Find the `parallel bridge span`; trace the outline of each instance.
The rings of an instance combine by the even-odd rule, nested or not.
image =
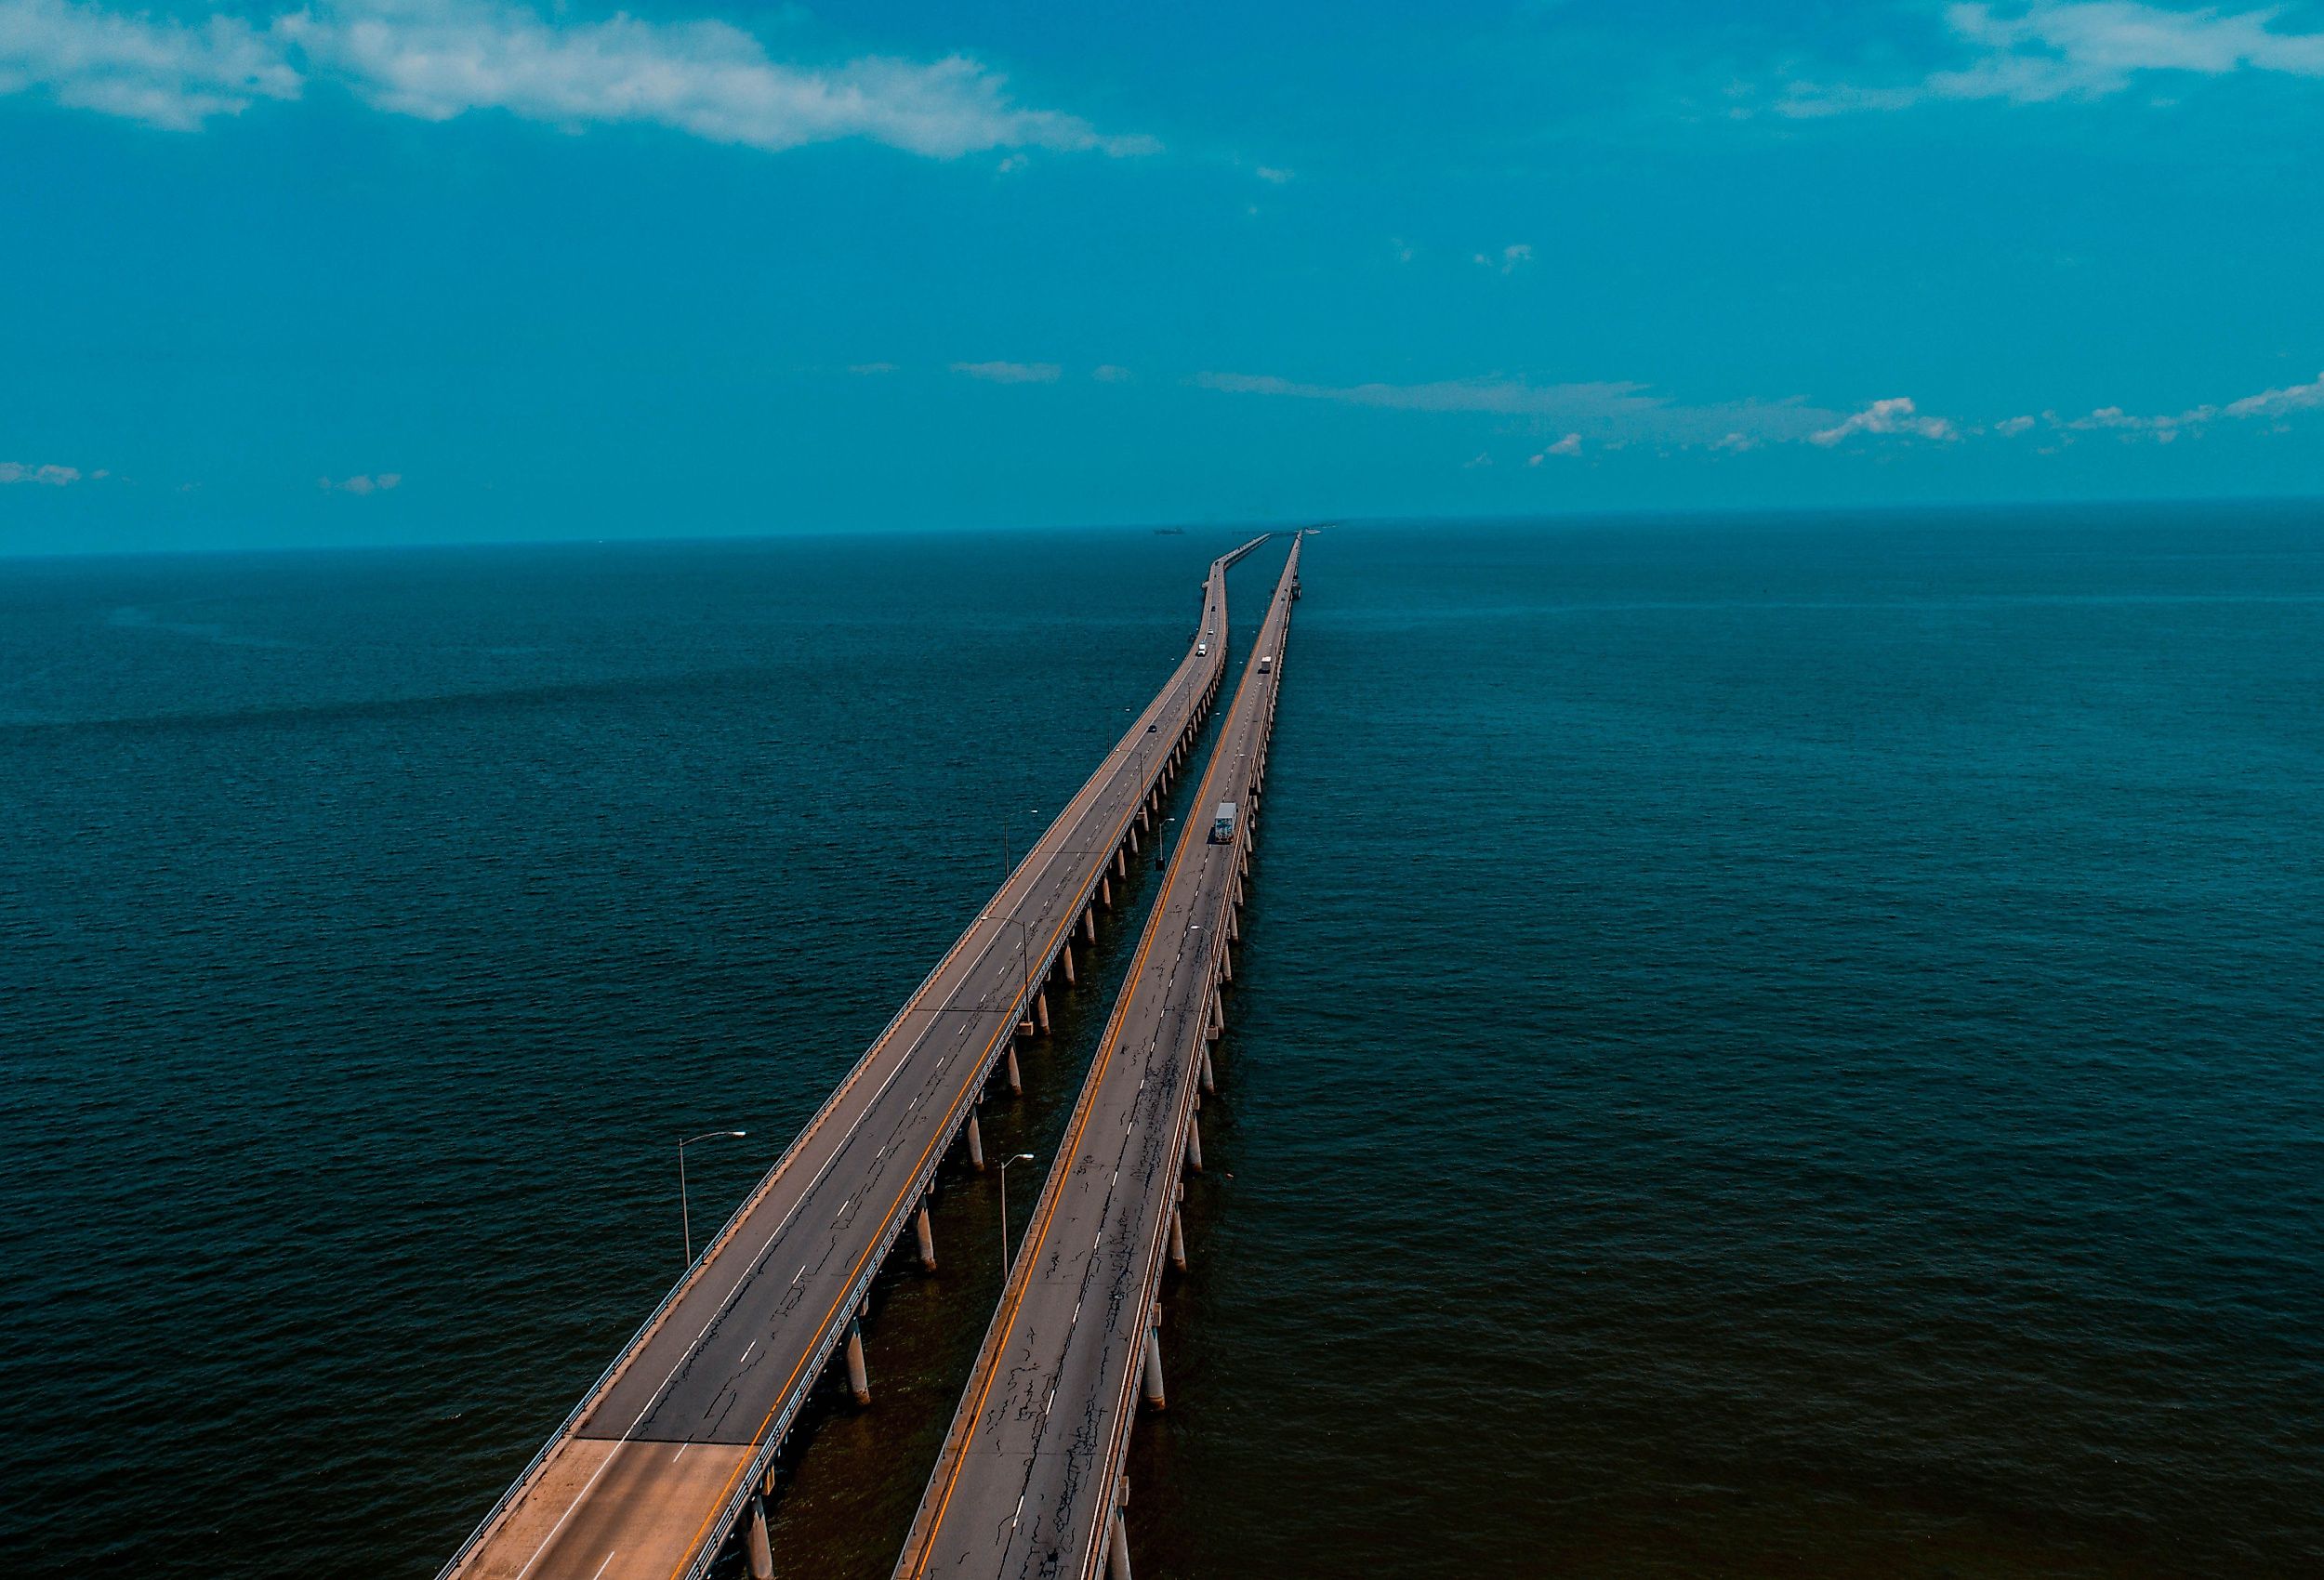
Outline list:
[[[1234,975],[1229,943],[1237,936],[1301,555],[1298,535],[1214,749],[1195,808],[1200,819],[1183,836],[1142,936],[900,1560],[896,1578],[1090,1580],[1102,1571],[1129,1580],[1123,1469],[1141,1389],[1155,1408],[1166,1398],[1156,1323],[1165,1261],[1184,1262],[1182,1170],[1202,1168],[1198,1108],[1214,1081],[1210,1048],[1223,1028],[1222,985]],[[1213,810],[1233,801],[1235,822],[1206,838]]]
[[[844,1343],[859,1394],[865,1383],[856,1322],[874,1277],[910,1221],[925,1231],[925,1204],[938,1165],[957,1139],[978,1150],[974,1104],[1005,1060],[1013,1081],[1016,1032],[1047,1020],[1045,985],[1053,970],[1073,976],[1076,929],[1093,939],[1096,916],[1193,745],[1225,671],[1226,571],[1264,535],[1213,561],[1205,586],[1203,626],[1166,684],[806,1126],[448,1563],[439,1580],[700,1580],[743,1516],[764,1520],[756,1500],[772,1475],[772,1460],[817,1378]]]

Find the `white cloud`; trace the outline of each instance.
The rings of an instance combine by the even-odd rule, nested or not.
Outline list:
[[[337,481],[326,476],[318,479],[319,487],[326,492],[337,491],[357,495],[368,495],[376,492],[393,491],[403,480],[400,473],[381,473],[375,476],[360,474]]]
[[[2320,374],[2316,381],[2307,384],[2270,389],[2229,402],[2223,410],[2227,415],[2238,418],[2277,415],[2291,411],[2324,406],[2324,374]]]
[[[1472,469],[1490,467],[1494,464],[1490,453],[1482,451],[1463,464],[1462,469]]]
[[[1504,275],[1512,273],[1521,267],[1531,262],[1534,256],[1533,247],[1525,244],[1514,244],[1502,248],[1498,255],[1484,253],[1473,254],[1472,261],[1481,266],[1496,269]]]
[[[284,59],[281,42],[240,17],[215,15],[196,23],[111,12],[64,0],[0,0],[0,95],[41,89],[59,104],[126,118],[174,130],[191,130],[213,115],[240,113],[257,99],[297,99],[304,79]]]
[[[962,55],[924,62],[873,56],[825,68],[772,61],[756,35],[717,20],[658,23],[621,14],[598,21],[570,21],[495,0],[334,0],[279,15],[262,28],[223,14],[192,25],[114,13],[64,0],[0,0],[0,93],[44,87],[57,101],[185,131],[219,113],[238,113],[257,98],[296,99],[308,79],[334,80],[378,110],[438,122],[484,109],[568,128],[615,123],[660,125],[714,141],[772,151],[853,137],[942,159],[989,149],[1037,147],[1122,156],[1155,151],[1154,138],[1102,135],[1076,116],[1014,104],[1000,75]]]
[[[83,476],[78,468],[54,464],[33,466],[13,462],[0,463],[0,485],[25,483],[56,487],[63,487],[81,481]],[[97,478],[103,478],[108,474],[101,470],[93,475]]]
[[[1919,415],[1915,402],[1908,396],[1878,400],[1832,427],[1809,434],[1811,443],[1829,448],[1858,433],[1882,436],[1907,435],[1948,441],[1958,437],[1957,429],[1948,418]]]
[[[846,370],[851,375],[861,376],[869,376],[884,375],[895,371],[896,365],[890,362],[880,361],[849,365]]]
[[[1099,382],[1118,383],[1129,381],[1133,376],[1131,371],[1125,367],[1114,364],[1102,364],[1093,369],[1090,376]]]
[[[2149,416],[2132,415],[2118,405],[2095,409],[2083,417],[2062,420],[2053,419],[2054,426],[2076,431],[2106,430],[2110,429],[2138,432],[2157,432],[2174,429],[2184,425],[2206,422],[2216,415],[2215,409],[2202,406],[2176,415],[2165,415]]]
[[[1990,4],[1956,4],[1946,9],[1946,22],[1958,38],[1981,52],[1963,67],[1931,73],[1917,84],[1874,87],[1794,84],[1776,108],[1789,115],[1812,116],[1862,110],[1902,109],[1931,100],[2000,99],[2021,104],[2101,98],[2123,91],[2143,72],[2175,71],[2219,77],[2244,69],[2324,78],[2324,33],[2278,33],[2271,27],[2279,8],[2225,13],[2214,7],[2176,9],[2128,0],[2038,0],[2022,10],[2000,16]]]
[[[2053,412],[2044,413],[2044,419],[2053,428],[2072,432],[2116,431],[2127,440],[2145,436],[2163,444],[2173,441],[2181,433],[2201,428],[2224,417],[2245,421],[2256,418],[2278,419],[2292,412],[2324,407],[2324,374],[2314,382],[2265,390],[2219,405],[2202,404],[2175,413],[2139,415],[2117,405],[2097,408],[2080,417],[2061,418]],[[2267,432],[2288,431],[2281,423],[2272,421]],[[1996,431],[2017,432],[2023,429],[2003,424]]]
[[[1290,182],[1295,177],[1295,173],[1289,169],[1261,165],[1258,165],[1253,173],[1263,181],[1279,185]]]
[[[974,363],[954,362],[950,364],[951,371],[984,381],[1007,384],[1049,383],[1057,381],[1063,375],[1061,365],[1053,363],[1025,363],[999,361]]]
[[[1536,458],[1618,449],[1629,442],[1741,454],[1766,445],[1802,441],[1829,450],[1859,436],[1948,442],[1988,436],[2014,440],[2041,425],[2069,443],[2074,433],[2107,431],[2165,444],[2216,421],[2259,419],[2265,433],[2285,432],[2295,414],[2324,410],[2324,376],[2217,404],[2200,404],[2176,413],[2145,415],[2109,405],[2071,419],[2051,410],[1964,428],[1951,418],[1924,414],[1909,396],[1876,400],[1852,415],[1795,401],[1741,401],[1686,405],[1655,393],[1645,385],[1625,382],[1544,384],[1503,375],[1406,384],[1325,385],[1269,375],[1209,372],[1194,375],[1195,386],[1224,393],[1302,400],[1395,411],[1478,415],[1503,419],[1495,431],[1564,435],[1539,451]]]

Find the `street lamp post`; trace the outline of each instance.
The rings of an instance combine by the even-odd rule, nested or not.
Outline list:
[[[1008,1280],[1010,1264],[1010,1252],[1006,1201],[1006,1173],[1009,1166],[1017,1161],[1035,1161],[1033,1153],[1019,1153],[1003,1162],[999,1166],[1000,1230],[1000,1269],[1005,1288]]]
[[[1004,853],[1004,885],[1014,867],[1012,846],[1009,834],[1008,814],[1001,813],[998,820]],[[1039,814],[1039,809],[1027,809],[1027,814],[1037,818]]]
[[[738,1129],[709,1132],[684,1139],[679,1145],[679,1162],[681,1189],[681,1227],[684,1236],[687,1267],[692,1265],[690,1210],[685,1167],[685,1149],[692,1144],[711,1139],[725,1138],[740,1139],[746,1136],[746,1131]]]

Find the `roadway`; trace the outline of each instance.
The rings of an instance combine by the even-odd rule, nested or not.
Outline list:
[[[1160,1384],[1158,1345],[1147,1351],[1190,1141],[1199,1166],[1198,1100],[1222,977],[1232,978],[1226,945],[1234,934],[1297,580],[1301,541],[1296,538],[1169,872],[1094,1060],[894,1574],[901,1580],[931,1575],[1059,1579],[1095,1576],[1118,1540],[1124,1463],[1142,1376]],[[1216,805],[1232,800],[1241,810],[1233,843],[1206,839]],[[1257,655],[1274,659],[1262,674]]]
[[[973,1121],[974,1108],[1059,955],[1094,934],[1095,912],[1196,735],[1224,670],[1227,568],[1261,538],[1211,563],[1200,627],[1169,679],[726,1225],[442,1573],[442,1580],[667,1580],[703,1574],[768,1476],[772,1459],[817,1378],[852,1330],[874,1275],[925,1200],[941,1159]]]

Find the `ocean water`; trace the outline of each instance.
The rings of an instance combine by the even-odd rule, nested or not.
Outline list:
[[[1170,1405],[1135,1442],[1131,1534],[1141,1575],[2293,1576],[2324,1567],[2324,511],[2221,507],[1344,526],[1312,541],[1287,662],[1263,840],[1189,1225],[1194,1266],[1165,1297]],[[676,1139],[746,1126],[689,1154],[695,1234],[714,1227],[833,1085],[1181,651],[1203,563],[1235,534],[1189,530],[0,563],[0,1557],[9,1574],[430,1575],[680,1270]],[[994,1182],[959,1174],[939,1208],[940,1274],[890,1274],[870,1332],[875,1405],[820,1407],[774,1521],[786,1574],[885,1576],[998,1285]],[[1102,980],[1069,1001],[992,1141],[1040,1151],[1061,1124],[1108,997]],[[1278,560],[1266,550],[1236,573],[1243,640]]]

